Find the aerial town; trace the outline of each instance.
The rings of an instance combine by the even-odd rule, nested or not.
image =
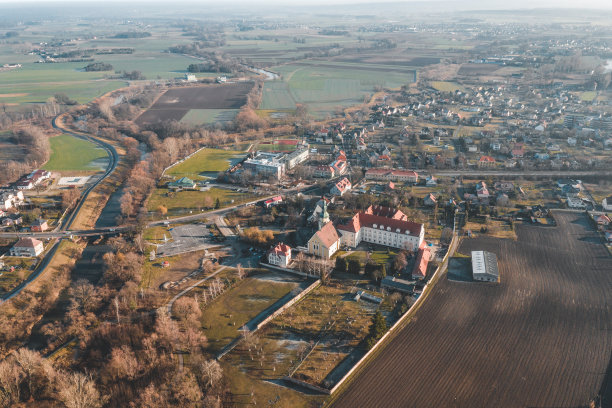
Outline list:
[[[236,4],[235,11],[211,2],[208,9],[191,4],[168,13],[165,5],[91,5],[93,12],[50,2],[36,10],[14,3],[0,4],[0,152],[0,407],[420,407],[612,407],[611,303],[612,276],[612,8],[586,4],[579,10],[533,5],[499,5],[490,9],[470,3],[440,11],[427,2],[345,3],[333,1],[318,8],[311,5]]]

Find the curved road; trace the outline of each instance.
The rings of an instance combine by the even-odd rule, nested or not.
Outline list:
[[[109,162],[107,168],[101,177],[96,181],[87,187],[80,196],[79,201],[77,205],[68,217],[67,220],[62,223],[61,230],[68,230],[74,221],[91,191],[109,176],[115,169],[118,163],[119,157],[114,147],[110,144],[92,136],[82,133],[78,133],[70,130],[58,124],[58,118],[64,114],[62,114],[54,118],[52,122],[53,127],[60,130],[65,133],[91,142],[99,146],[105,150],[109,157]]]
[[[109,157],[109,162],[105,171],[99,179],[87,187],[82,193],[76,206],[67,218],[62,224],[58,232],[47,233],[46,237],[42,234],[41,238],[58,238],[33,272],[18,286],[0,298],[0,304],[16,296],[39,277],[46,268],[55,254],[62,240],[69,234],[66,230],[69,229],[76,218],[91,191],[109,176],[115,169],[118,163],[118,155],[114,147],[108,143],[91,136],[74,132],[65,128],[58,124],[58,119],[63,115],[57,115],[52,122],[53,127],[60,130],[65,133],[91,142],[99,146],[105,150]],[[81,236],[114,233],[113,229],[106,230],[78,231],[77,234]]]

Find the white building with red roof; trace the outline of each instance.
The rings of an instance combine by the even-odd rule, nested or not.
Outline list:
[[[363,241],[365,242],[414,251],[420,247],[424,239],[424,228],[423,224],[413,222],[408,220],[407,216],[399,210],[387,207],[379,206],[370,206],[367,210],[356,214],[347,224],[339,226],[338,230],[341,234],[341,240],[342,244],[355,248]]]
[[[418,175],[416,172],[407,170],[381,169],[368,169],[365,175],[366,179],[388,181],[400,182],[417,183],[418,179]]]
[[[39,255],[44,251],[44,247],[42,242],[33,238],[21,238],[10,250],[10,256],[29,257],[35,257]]]
[[[350,181],[346,177],[336,183],[335,184],[330,190],[331,194],[338,196],[342,196],[345,192],[349,191],[352,187],[352,185]]]
[[[270,208],[271,207],[282,203],[283,201],[282,197],[280,195],[271,198],[265,201],[264,204],[266,208]]]
[[[276,246],[271,249],[268,253],[268,263],[272,265],[276,265],[282,267],[287,267],[291,260],[291,248],[287,245],[279,242]]]
[[[482,155],[484,156],[481,156],[478,162],[478,167],[481,168],[486,168],[495,167],[496,162],[494,158],[490,156]]]

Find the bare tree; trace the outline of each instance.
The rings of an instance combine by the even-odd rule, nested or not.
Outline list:
[[[207,360],[199,364],[198,370],[201,374],[202,380],[206,382],[209,388],[212,387],[221,380],[223,376],[223,372],[221,367],[219,363],[215,360]]]
[[[100,394],[96,388],[91,376],[76,372],[73,373],[65,373],[60,377],[58,399],[68,408],[98,408],[104,405],[108,398]]]

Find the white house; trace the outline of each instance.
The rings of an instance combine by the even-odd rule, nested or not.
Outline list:
[[[424,229],[423,224],[416,223],[408,220],[406,215],[399,210],[380,206],[370,206],[367,210],[356,214],[347,224],[339,226],[338,230],[341,234],[341,240],[342,244],[355,248],[363,241],[370,243],[414,251],[418,249],[423,241],[424,237]]]
[[[21,238],[10,250],[10,256],[29,257],[36,257],[44,251],[44,247],[42,242],[33,238]]]
[[[283,267],[287,267],[291,260],[291,249],[287,244],[279,243],[273,248],[269,251],[268,256],[268,260],[269,264],[278,266]]]
[[[610,197],[606,197],[602,202],[602,206],[604,210],[608,211],[612,211],[612,196],[608,196]]]
[[[10,191],[0,194],[0,209],[5,211],[23,204],[24,198],[23,192],[18,190],[19,191]]]
[[[428,187],[432,187],[437,186],[437,180],[435,176],[432,175],[428,175],[426,179],[426,186]]]

